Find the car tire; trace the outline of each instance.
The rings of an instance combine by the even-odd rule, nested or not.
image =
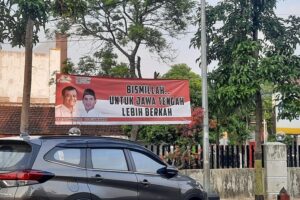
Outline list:
[[[91,200],[91,197],[89,193],[79,193],[81,194],[76,194],[72,195],[65,199],[68,200]]]

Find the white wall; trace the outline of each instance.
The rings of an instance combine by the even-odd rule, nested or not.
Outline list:
[[[60,71],[60,50],[56,49],[50,49],[49,54],[41,53],[33,53],[32,79],[32,83],[31,92],[32,103],[55,103],[55,85],[49,86],[49,82],[52,75],[54,71]],[[25,52],[0,51],[0,101],[4,102],[21,102],[23,94],[24,71],[25,61]]]

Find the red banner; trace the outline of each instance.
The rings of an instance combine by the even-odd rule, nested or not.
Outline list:
[[[191,115],[189,89],[189,80],[128,79],[80,76],[57,74],[55,120],[57,125],[68,125],[72,124],[89,125],[113,125],[136,124],[186,124],[190,123]]]

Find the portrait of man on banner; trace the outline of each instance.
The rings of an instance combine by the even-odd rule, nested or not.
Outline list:
[[[97,100],[96,95],[93,89],[88,88],[84,90],[82,100],[83,106],[84,104],[84,108],[80,113],[80,117],[101,117],[100,115],[100,111],[98,111],[95,107]]]
[[[78,93],[75,87],[71,86],[68,86],[63,89],[61,94],[63,101],[63,103],[57,106],[56,105],[55,112],[56,117],[65,117],[69,118],[78,117],[79,113],[78,114],[78,109],[76,105],[77,101],[77,97]]]

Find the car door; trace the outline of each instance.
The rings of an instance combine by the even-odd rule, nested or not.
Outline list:
[[[138,200],[137,191],[137,179],[134,173],[130,169],[130,167],[126,159],[125,153],[122,148],[108,148],[94,147],[88,149],[88,164],[87,175],[89,179],[89,186],[93,199],[110,200]]]
[[[131,150],[131,155],[134,163],[136,174],[138,181],[138,190],[139,200],[180,200],[180,192],[178,182],[172,178],[167,177],[158,173],[158,170],[167,166],[165,164],[144,152],[137,151]]]

